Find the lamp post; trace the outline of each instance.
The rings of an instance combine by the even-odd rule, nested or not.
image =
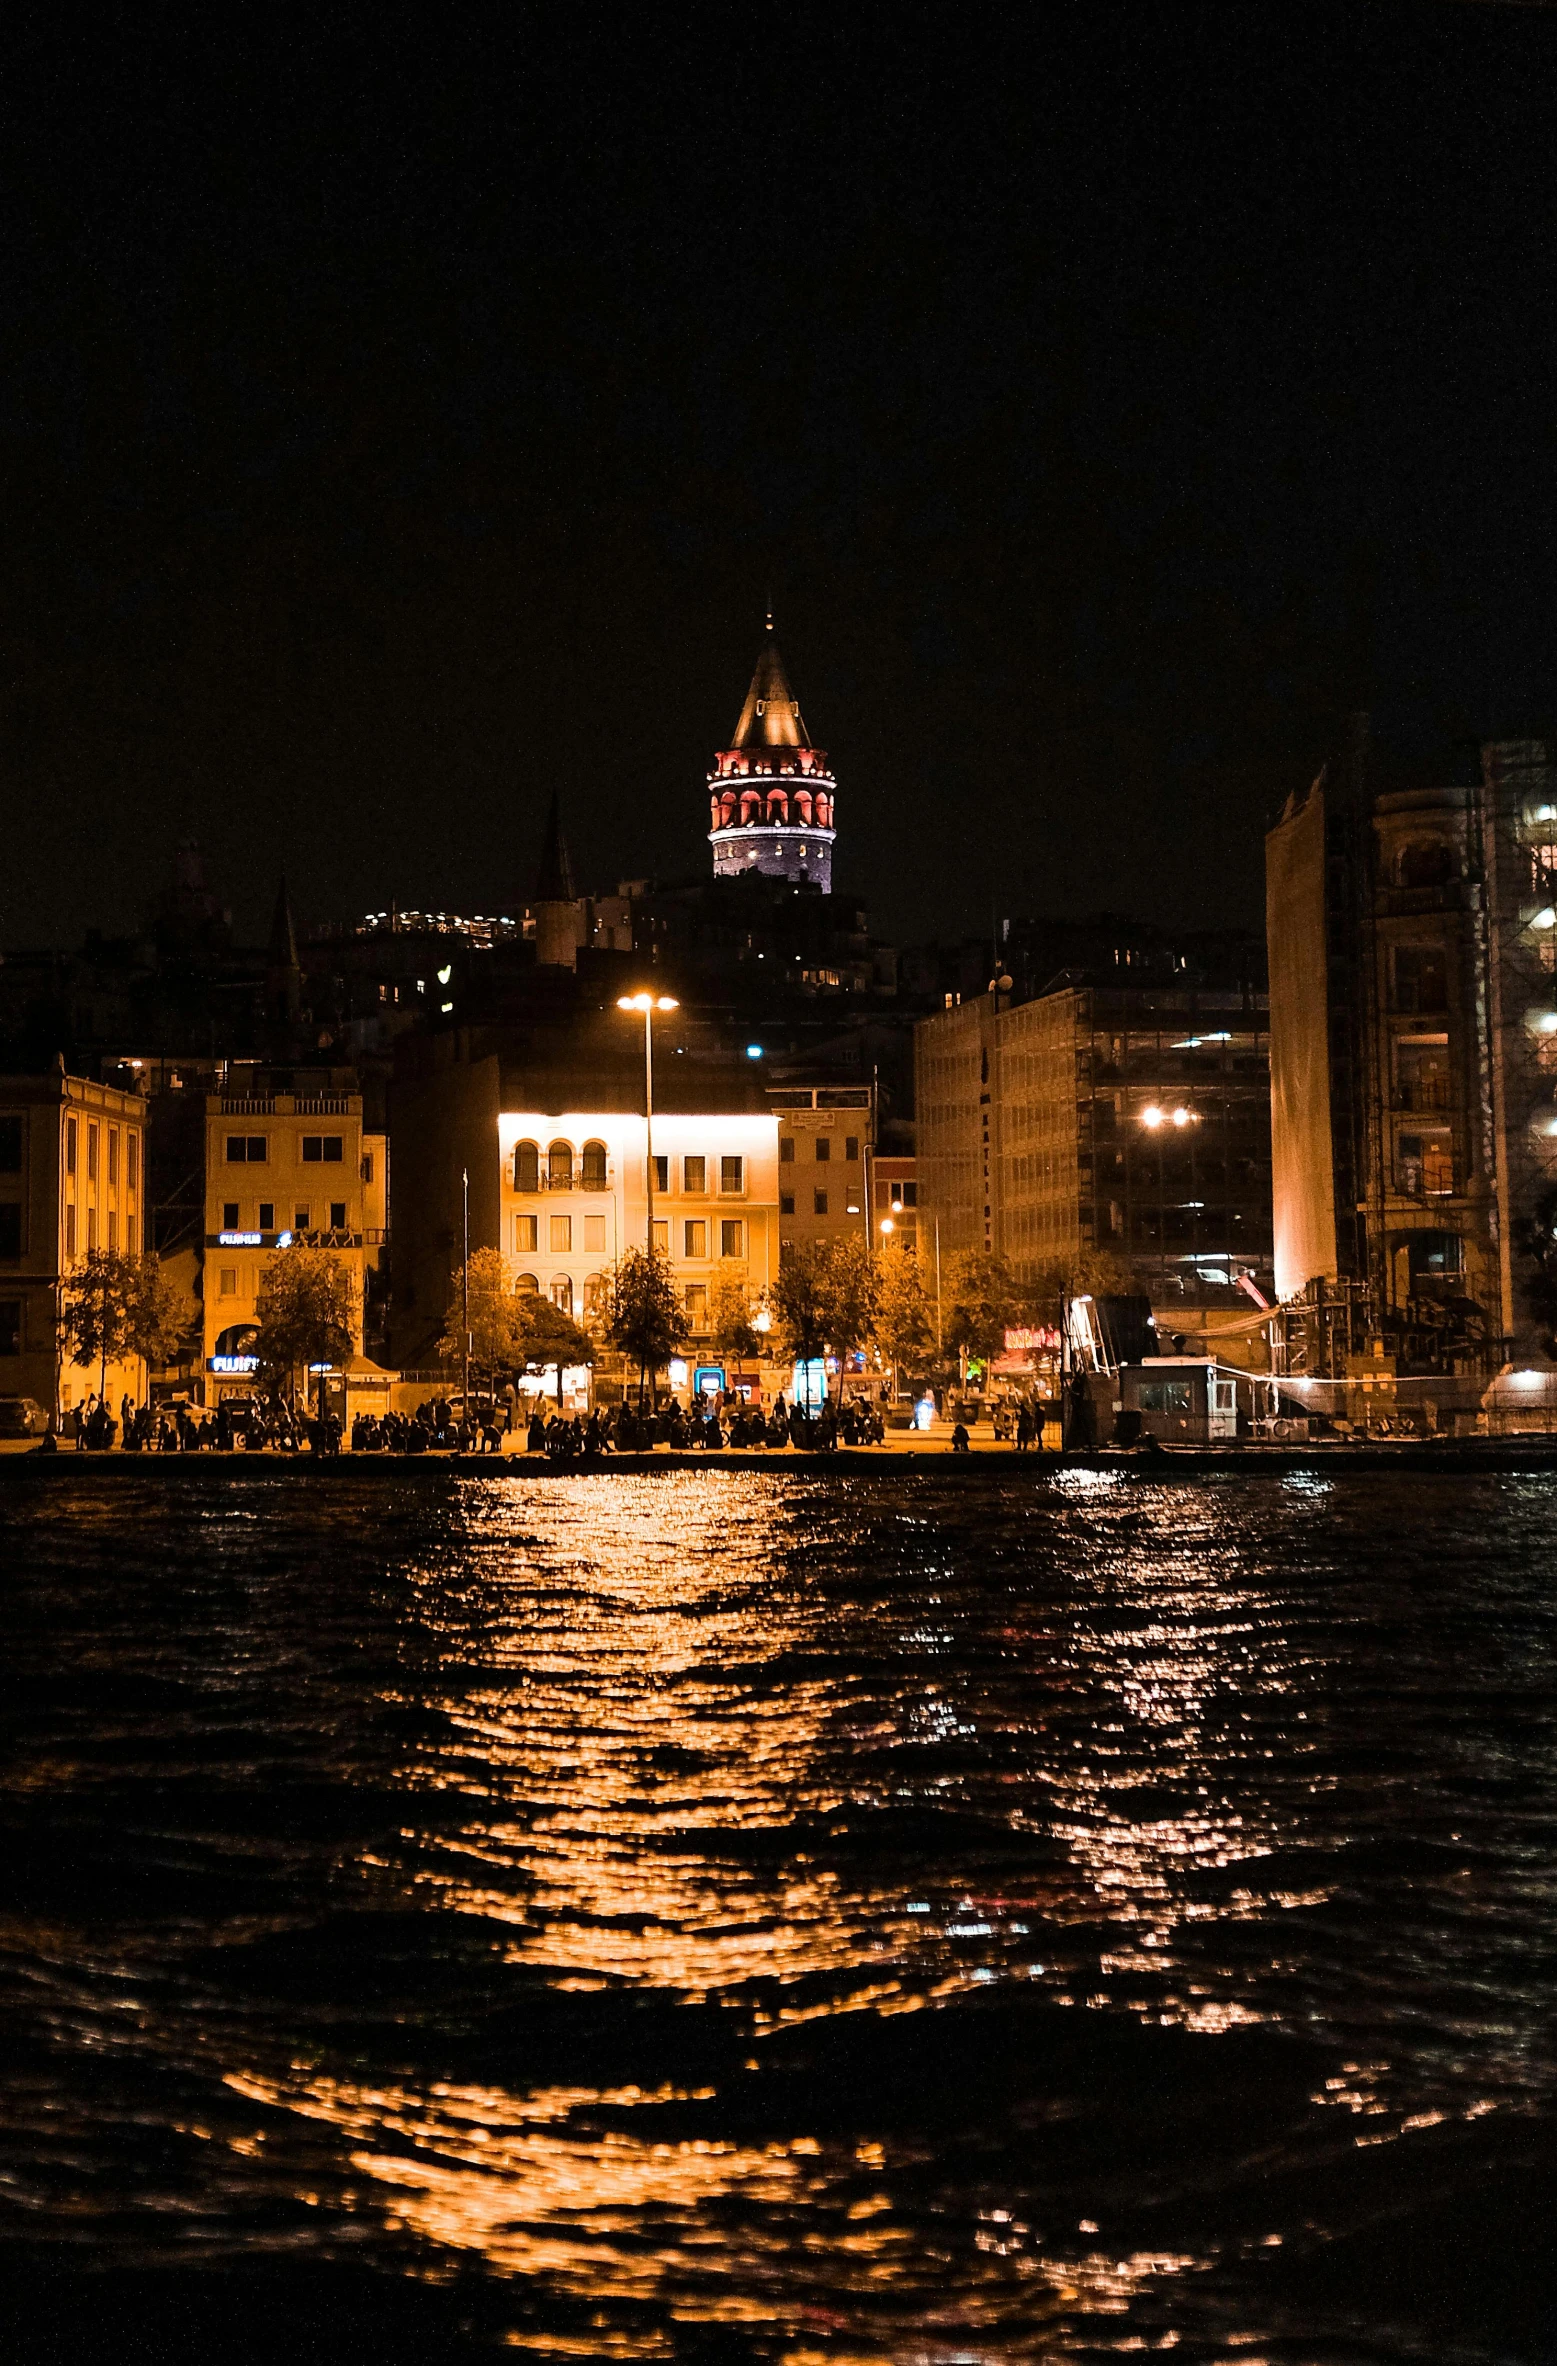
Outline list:
[[[462,1419],[468,1425],[471,1417],[470,1398],[470,1361],[471,1341],[469,1303],[469,1182],[467,1167],[462,1172],[463,1226],[462,1299],[463,1383]]]
[[[653,996],[644,990],[633,995],[619,997],[617,1007],[624,1011],[642,1012],[644,1019],[646,1145],[646,1248],[651,1261],[654,1255],[654,1157],[652,1146],[653,1086],[652,1047],[652,1019],[655,1011],[668,1012],[680,1006],[675,998],[665,995]]]

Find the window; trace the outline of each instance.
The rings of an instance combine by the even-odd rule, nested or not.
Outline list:
[[[846,1136],[845,1141],[845,1163],[857,1163],[859,1158],[859,1138],[854,1136]]]
[[[607,1277],[597,1271],[586,1278],[584,1286],[584,1313],[586,1321],[604,1315],[607,1292]]]
[[[779,1149],[780,1164],[794,1163],[795,1151],[795,1143],[793,1135],[786,1135],[780,1138]]]
[[[706,1157],[699,1155],[684,1157],[683,1162],[683,1191],[689,1195],[703,1195],[706,1191]]]
[[[1150,1380],[1139,1385],[1138,1401],[1141,1412],[1188,1414],[1193,1410],[1193,1389],[1190,1380]]]
[[[722,1193],[741,1193],[744,1189],[744,1158],[737,1156],[723,1156],[720,1162],[720,1189]]]
[[[137,1133],[130,1131],[126,1133],[126,1179],[129,1192],[134,1193],[138,1189],[139,1177],[139,1138]]]
[[[693,1219],[684,1221],[684,1254],[687,1259],[698,1260],[706,1258],[708,1229],[706,1219]]]
[[[1396,1047],[1397,1105],[1403,1109],[1418,1111],[1447,1109],[1450,1105],[1450,1075],[1447,1037],[1400,1040]]]
[[[347,1226],[347,1204],[332,1202],[330,1208],[330,1229],[343,1232]]]
[[[372,1185],[374,1178],[374,1153],[363,1153],[360,1164],[360,1179],[366,1185]]]
[[[87,1212],[86,1235],[86,1246],[89,1253],[98,1247],[98,1216],[96,1208],[89,1208]]]
[[[586,1251],[603,1252],[606,1247],[606,1217],[602,1215],[586,1215],[583,1221],[584,1238],[583,1245]]]
[[[572,1218],[568,1215],[553,1214],[549,1220],[549,1244],[552,1254],[566,1254],[572,1251]]]
[[[307,1206],[296,1208],[294,1212],[293,1231],[307,1233],[311,1228],[311,1211]]]
[[[607,1187],[607,1159],[606,1144],[597,1140],[585,1143],[581,1152],[580,1187],[587,1191],[604,1191]]]
[[[240,1202],[223,1203],[221,1230],[226,1231],[237,1231],[240,1226]]]
[[[534,1141],[521,1141],[516,1145],[514,1153],[514,1189],[519,1193],[532,1194],[539,1191],[539,1147]]]
[[[685,1291],[685,1310],[689,1324],[694,1333],[703,1333],[707,1327],[707,1290],[704,1284],[689,1284]]]
[[[720,1225],[720,1255],[726,1258],[741,1258],[744,1253],[745,1224],[741,1219],[723,1219]]]
[[[1455,876],[1456,865],[1453,850],[1443,843],[1419,842],[1402,848],[1398,857],[1396,877],[1399,885],[1406,889],[1431,888],[1445,884]]]
[[[1398,1140],[1397,1179],[1399,1189],[1410,1196],[1451,1195],[1455,1189],[1452,1138],[1448,1130],[1436,1133],[1402,1134]]]
[[[219,1296],[230,1297],[237,1295],[237,1268],[220,1268],[219,1273]]]
[[[238,1135],[226,1137],[226,1163],[267,1163],[267,1137]],[[89,1127],[88,1157],[89,1173],[95,1172],[93,1142],[94,1128]]]
[[[539,1295],[539,1284],[537,1276],[533,1272],[523,1271],[516,1276],[515,1288],[517,1295]]]
[[[547,1156],[548,1166],[548,1187],[552,1189],[571,1189],[573,1178],[573,1156],[571,1143],[557,1139],[549,1145]]]
[[[826,1135],[818,1135],[815,1140],[814,1151],[817,1163],[826,1163],[830,1161],[831,1153],[831,1138]]]
[[[652,1244],[655,1255],[669,1255],[669,1229],[667,1220],[655,1219],[652,1228]]]
[[[563,1314],[571,1316],[573,1301],[572,1279],[566,1275],[561,1275],[554,1278],[550,1293],[553,1304]]]
[[[73,1260],[77,1251],[77,1212],[74,1203],[67,1205],[65,1212],[65,1251],[67,1259]]]
[[[793,1217],[795,1212],[795,1199],[793,1193],[789,1194],[781,1194],[779,1206],[781,1217]]]
[[[78,1139],[78,1120],[73,1116],[67,1119],[66,1128],[66,1173],[73,1177],[77,1171]]]
[[[259,1228],[262,1233],[275,1231],[275,1218],[274,1203],[262,1202],[259,1205]]]
[[[1448,1008],[1447,971],[1443,949],[1431,946],[1415,947],[1403,946],[1395,949],[1393,957],[1394,981],[1393,1007],[1401,1012],[1441,1012]]]
[[[127,1253],[133,1256],[137,1253],[137,1217],[131,1212],[125,1216],[125,1246]]]
[[[538,1248],[538,1217],[533,1214],[519,1214],[514,1219],[514,1248],[516,1254],[534,1253]]]
[[[343,1136],[305,1135],[302,1139],[302,1163],[341,1163],[343,1156]]]
[[[1446,1232],[1419,1232],[1411,1235],[1408,1244],[1409,1273],[1412,1285],[1461,1276],[1464,1270],[1464,1244],[1460,1235]]]
[[[0,1356],[16,1356],[22,1352],[23,1338],[22,1324],[23,1304],[19,1298],[0,1299]]]
[[[669,1193],[669,1161],[668,1156],[656,1154],[652,1160],[654,1190],[663,1195]]]
[[[0,1259],[12,1260],[19,1259],[22,1253],[21,1206],[16,1202],[0,1202]]]
[[[107,1215],[107,1245],[110,1252],[116,1251],[118,1247],[118,1220],[117,1211],[110,1209]]]
[[[829,1211],[829,1202],[828,1193],[824,1190],[813,1191],[814,1215],[825,1217]]]
[[[22,1167],[22,1121],[19,1115],[0,1116],[0,1174],[19,1175]]]
[[[99,1126],[94,1122],[89,1122],[87,1129],[87,1172],[89,1181],[97,1181],[99,1166]]]
[[[119,1172],[119,1151],[120,1147],[119,1130],[116,1126],[109,1126],[107,1136],[107,1178],[110,1186],[117,1186]]]

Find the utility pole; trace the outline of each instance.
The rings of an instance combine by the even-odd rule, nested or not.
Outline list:
[[[469,1303],[469,1190],[468,1167],[462,1170],[463,1220],[462,1301],[463,1373],[463,1418],[468,1425],[470,1419],[470,1367],[471,1341]]]

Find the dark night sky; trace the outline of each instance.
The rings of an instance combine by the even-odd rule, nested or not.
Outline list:
[[[1289,786],[1315,769],[1334,712],[1362,702],[1420,746],[1549,719],[1557,606],[1552,276],[1557,14],[1496,6],[1110,8],[506,12],[499,17],[190,10],[71,40],[50,12],[8,19],[3,96],[0,942],[38,942],[131,923],[192,826],[243,927],[259,928],[283,863],[308,919],[400,902],[502,910],[527,894],[548,790],[561,787],[578,870],[592,882],[705,868],[703,773],[739,709],[770,584],[797,692],[840,777],[840,874],[898,934],[980,927],[991,909],[1117,907],[1195,922],[1258,918],[1262,832]]]

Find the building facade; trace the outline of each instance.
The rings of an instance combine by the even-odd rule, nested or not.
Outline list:
[[[1396,786],[1361,719],[1343,748],[1267,839],[1267,904],[1271,965],[1276,1274],[1282,1300],[1305,1303],[1303,1359],[1313,1372],[1344,1372],[1348,1360],[1382,1344],[1401,1371],[1474,1372],[1546,1354],[1539,1265],[1522,1245],[1557,1191],[1557,753],[1540,742],[1491,743],[1482,749],[1478,774],[1448,786]]]
[[[645,1249],[649,1241],[649,1151],[645,1118],[619,1108],[504,1109],[497,1121],[500,1244],[518,1289],[540,1291],[576,1320],[593,1330],[601,1318],[611,1270],[628,1249]],[[656,1110],[652,1125],[653,1246],[668,1259],[696,1344],[709,1338],[719,1276],[743,1275],[754,1302],[774,1279],[779,1253],[778,1123],[772,1114],[734,1109],[693,1112]]]
[[[716,877],[733,877],[754,871],[831,891],[836,784],[827,767],[826,753],[810,742],[776,644],[770,616],[766,636],[730,747],[718,753],[709,776],[711,812],[710,840]]]
[[[0,1078],[0,1395],[30,1396],[51,1413],[69,1410],[98,1389],[102,1369],[63,1361],[59,1324],[61,1286],[95,1248],[140,1255],[145,1247],[145,1101],[141,1096],[57,1072],[40,1077]],[[145,1368],[136,1360],[108,1366],[106,1392],[112,1404],[125,1392],[140,1398]]]
[[[916,1029],[917,1193],[919,1230],[934,1226],[943,1258],[967,1250],[999,1255],[1028,1281],[1102,1251],[1130,1266],[1139,1289],[1171,1310],[1229,1303],[1250,1284],[1265,1297],[1272,1287],[1268,1043],[1263,990],[1185,985],[1138,988],[1078,987],[998,1010],[994,994],[954,1004]]]
[[[291,1080],[302,1089],[282,1092],[267,1072],[233,1068],[222,1091],[206,1095],[205,1220],[199,1287],[202,1305],[202,1398],[207,1404],[252,1393],[258,1298],[266,1270],[276,1256],[294,1245],[330,1249],[352,1278],[356,1308],[354,1352],[361,1355],[368,1277],[387,1246],[388,1138],[363,1130],[363,1101],[350,1071]]]
[[[849,1235],[869,1241],[869,1175],[874,1146],[874,1095],[870,1086],[788,1085],[768,1089],[778,1128],[780,1240],[784,1247],[809,1245]]]

